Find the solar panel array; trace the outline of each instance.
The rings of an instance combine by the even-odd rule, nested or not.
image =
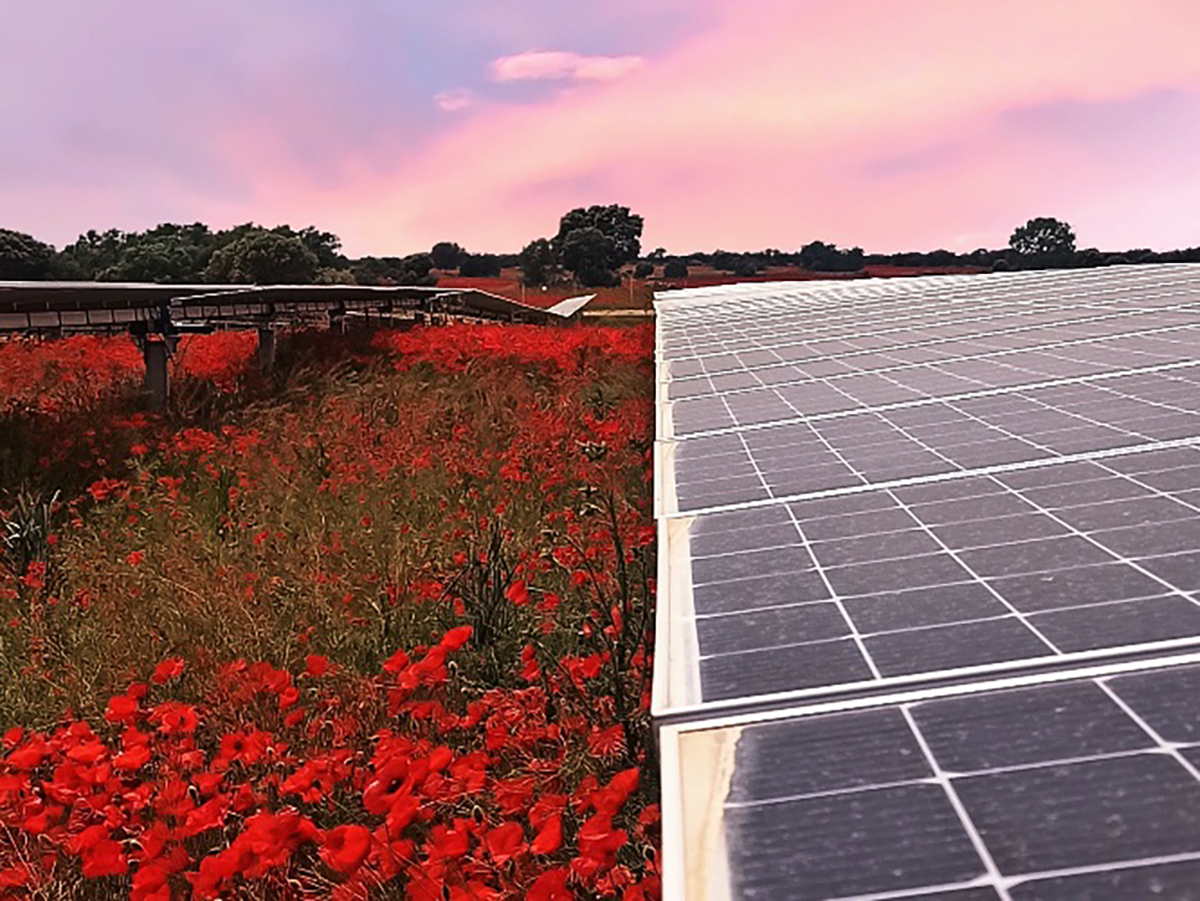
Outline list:
[[[659,295],[658,305],[659,427],[656,468],[661,560],[654,710],[664,742],[664,772],[688,786],[708,752],[673,756],[667,749],[731,744],[723,760],[728,792],[705,802],[702,819],[720,824],[728,870],[713,897],[1092,897],[1140,897],[1141,878],[1196,886],[1200,854],[1200,806],[1181,808],[1183,798],[1200,798],[1195,761],[1104,673],[1200,646],[1200,266],[1183,265],[858,282],[757,284]],[[1065,688],[1027,688],[1048,705],[1017,718],[1004,691],[954,702],[897,703],[898,693],[937,686],[963,692],[985,679],[1060,679],[1091,665],[1101,676]],[[966,718],[945,729],[971,738],[981,756],[965,762],[944,748],[922,718],[954,709]],[[1095,859],[1073,849],[1073,837],[1111,821],[1141,824]],[[1059,689],[1113,705],[1129,721],[1119,727],[1093,703],[1057,739]],[[680,889],[696,844],[668,831],[668,885]],[[1157,677],[1163,690],[1200,680],[1200,670],[1163,670]],[[1106,808],[1088,784],[1135,797],[1134,806]],[[1028,757],[1005,763],[988,741],[1027,746]],[[1200,745],[1200,705],[1169,697],[1189,716]],[[1161,858],[1164,873],[1132,872],[1130,861]],[[1134,723],[1141,743],[1113,745]],[[857,714],[835,712],[865,699],[874,706]],[[682,823],[664,795],[666,824]],[[1179,841],[1156,838],[1160,819]],[[1039,832],[1043,814],[1061,824]],[[1074,814],[1056,809],[1056,790]]]
[[[347,315],[394,317],[410,316],[415,312],[544,324],[567,321],[595,295],[568,299],[548,309],[535,308],[497,295],[472,289],[411,286],[316,285],[169,285],[145,283],[59,282],[0,282],[0,333],[112,332],[132,328],[162,328],[172,319],[176,325],[216,325],[300,322]]]

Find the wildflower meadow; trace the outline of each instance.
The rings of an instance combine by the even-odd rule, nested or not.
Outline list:
[[[451,326],[345,334],[299,331],[284,338],[274,372],[256,372],[252,332],[185,337],[174,357],[172,405],[163,415],[142,412],[140,352],[125,336],[0,342],[0,898],[183,898],[644,899],[659,897],[657,784],[648,715],[655,561],[652,510],[652,331],[648,328]]]

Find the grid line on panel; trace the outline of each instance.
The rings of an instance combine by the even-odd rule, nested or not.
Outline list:
[[[1170,757],[1182,763],[1190,774],[1200,782],[1200,772],[1175,749],[1172,743],[1161,743],[1162,747],[1103,752],[1062,757],[1051,757],[1027,763],[949,771],[939,769],[930,777],[881,782],[819,791],[809,791],[792,794],[780,794],[767,799],[740,801],[726,801],[724,807],[728,810],[760,808],[803,800],[844,797],[915,784],[941,784],[937,777],[939,773],[949,779],[983,775],[1021,773],[1048,767],[1117,760],[1152,753]],[[1141,719],[1107,689],[1106,694],[1113,698],[1124,711],[1137,721]],[[910,722],[910,728],[919,743],[923,743],[920,729]],[[898,709],[907,713],[910,705],[899,705]],[[1152,730],[1147,729],[1152,739],[1158,741]]]
[[[1134,474],[1122,473],[1109,467],[1099,466],[1115,478],[1127,481],[1142,489],[1150,496],[1163,499],[1200,515],[1200,500],[1195,504],[1141,482]],[[1031,507],[1032,512],[1043,516],[1061,526],[1064,533],[1058,537],[1078,536],[1083,538],[1086,533],[1071,526],[1053,514],[1050,508],[1043,508],[1027,498],[1023,491],[1013,489],[998,481],[992,480],[1001,490],[990,495],[1013,494]],[[1080,604],[1069,604],[1053,607],[1054,612],[1090,609],[1162,596],[1155,593]],[[801,537],[803,546],[810,552],[817,567],[824,571],[824,566],[795,516],[790,504],[782,504],[788,511]],[[998,539],[991,543],[975,543],[961,548],[965,550],[978,551],[1011,546],[1015,543]],[[929,627],[920,626],[880,629],[873,630],[862,634],[868,637],[897,634]],[[805,601],[793,601],[784,603],[756,606],[754,610],[761,611],[789,609],[811,602]],[[915,554],[911,553],[900,553],[890,556],[871,557],[871,562],[880,564],[908,560]],[[957,619],[952,622],[981,622],[1008,618],[1012,613],[1004,613]],[[1103,550],[1114,557],[1111,562],[1127,564],[1138,558],[1128,558],[1103,545]],[[1137,524],[1089,530],[1098,533],[1138,528]],[[795,546],[791,544],[758,545],[754,550],[777,550]],[[988,521],[988,517],[955,521],[955,525],[966,526]],[[692,555],[694,560],[709,559],[727,555],[720,553]],[[909,530],[904,528],[875,533],[880,538]],[[1049,574],[1071,570],[1071,564],[1061,567],[1042,571]],[[919,510],[920,505],[910,505],[906,511],[914,518],[919,518],[913,510]],[[729,614],[698,614],[695,618],[700,619]],[[918,526],[928,535],[929,527],[918,520]],[[1119,500],[1101,502],[1101,506],[1123,503]],[[832,595],[837,596],[825,576],[824,580]],[[1081,503],[1078,507],[1095,506]],[[1166,580],[1154,579],[1162,585]],[[1044,539],[1029,539],[1027,543]],[[892,496],[892,492],[884,492]],[[930,536],[936,541],[936,536]]]
[[[1116,519],[1082,528],[1074,523],[1066,510],[1135,504],[1160,495],[1123,474],[1098,467],[1067,476],[1061,484],[1078,486],[1123,481],[1138,491],[1105,493],[1090,501],[1078,494],[1067,503],[1039,502],[1031,494],[1053,486],[1038,479],[1022,487],[988,479],[958,499],[1011,497],[1021,509],[998,513],[999,517],[1050,524],[1051,531],[1025,541],[1020,530],[1010,539],[1003,530],[981,530],[973,541],[950,540],[958,529],[995,518],[969,507],[943,519],[941,504],[956,502],[953,493],[898,497],[895,492],[872,491],[887,499],[886,508],[903,514],[904,524],[889,521],[883,529],[868,534],[881,540],[898,533],[919,532],[929,548],[896,543],[901,553],[829,558],[826,551],[837,546],[836,531],[816,543],[807,528],[810,521],[838,515],[836,508],[806,516],[788,503],[785,519],[798,529],[810,566],[819,567],[823,596],[837,604],[845,632],[824,638],[767,634],[765,639],[745,641],[703,654],[699,662],[731,657],[715,693],[700,706],[722,700],[752,704],[777,703],[769,696],[810,693],[840,684],[796,684],[756,690],[750,672],[732,660],[754,660],[741,655],[771,652],[802,654],[805,646],[853,636],[867,691],[870,683],[894,684],[907,675],[938,680],[966,676],[997,663],[1010,667],[1078,664],[1095,657],[1146,653],[1200,642],[1195,626],[1200,602],[1187,585],[1138,561],[1149,555],[1122,545],[1141,528],[1157,528],[1186,520],[1197,506],[1163,496],[1177,509],[1123,526]],[[905,614],[877,617],[882,612],[871,596],[913,595],[921,584],[947,598],[957,591],[978,599],[926,618]],[[974,648],[911,672],[897,655],[907,644],[910,654],[935,646],[940,630],[980,626],[962,638]],[[694,628],[704,621],[715,638],[723,621],[802,607],[812,600],[781,598],[709,612],[701,608],[692,619]],[[1115,579],[1113,589],[1068,596],[1061,588],[1051,602],[1032,604],[1023,595],[1036,579],[1055,580],[1070,590],[1073,578]],[[943,569],[936,556],[955,572],[939,572],[932,581],[890,584],[854,572],[855,566],[886,573],[889,563],[912,560],[912,565]],[[984,623],[1010,622],[1013,626],[993,632],[1008,648],[1001,659],[986,651]],[[1083,628],[1098,628],[1094,637],[1060,642],[1073,612]],[[1011,568],[991,552],[1010,547],[1014,554],[1034,553],[1034,558]],[[1119,622],[1144,615],[1151,617],[1136,635],[1122,639]],[[710,562],[752,550],[748,547],[705,555]],[[1035,550],[1049,539],[1062,546],[1047,557]],[[876,503],[863,510],[850,509],[840,515],[883,513]],[[886,636],[923,635],[911,642],[879,641]],[[1164,553],[1188,553],[1192,548],[1182,544]],[[855,587],[847,596],[840,579]],[[1114,617],[1117,626],[1101,626]]]
[[[1023,306],[1044,309],[1087,307],[1130,301],[1130,292],[1189,284],[1193,281],[1191,269],[1157,267],[1153,273],[1121,273],[1116,278],[1100,273],[1031,273],[1024,278],[909,279],[851,283],[809,282],[760,283],[747,290],[717,290],[700,302],[694,296],[690,304],[671,303],[671,298],[688,299],[682,294],[663,295],[664,309],[694,327],[702,330],[713,308],[752,310],[771,303],[803,304],[802,310],[828,313],[827,320],[851,319],[860,308],[880,304],[912,309],[913,303],[952,305],[971,303],[987,306]]]
[[[1055,465],[1063,465],[1076,462],[1086,462],[1183,447],[1200,447],[1200,436],[1189,437],[1057,456],[883,481],[872,484],[855,485],[732,503],[660,514],[661,518],[679,518],[752,509],[771,505],[855,494],[871,491],[896,489],[986,475],[995,475]]]
[[[786,302],[788,309],[829,312],[831,303],[837,303],[836,314],[826,316],[827,329],[843,321],[854,323],[861,320],[863,309],[872,314],[872,306],[903,309],[907,315],[893,318],[919,320],[932,308],[969,302],[977,306],[1002,310],[1021,315],[1084,309],[1102,309],[1130,300],[1129,292],[1144,287],[1163,288],[1172,284],[1160,276],[1134,282],[1126,277],[1118,287],[1090,284],[1077,276],[1067,280],[1076,293],[1066,295],[1045,277],[1024,285],[1010,285],[1006,288],[996,285],[929,283],[905,285],[907,292],[867,292],[868,286],[840,286],[831,290],[798,292],[793,286],[765,296],[759,291],[717,301],[709,306],[724,306],[728,312],[763,313],[782,306],[778,301]],[[696,312],[702,315],[711,310],[671,310],[675,314],[694,321]],[[911,312],[913,295],[925,304],[915,314]],[[821,329],[807,326],[805,333],[821,333]],[[803,293],[804,305],[798,304],[798,293]],[[1161,295],[1137,298],[1144,301]],[[766,334],[768,326],[757,326]],[[1075,297],[1083,298],[1080,302],[1070,302]],[[753,325],[743,330],[752,334]],[[1179,292],[1171,292],[1163,296],[1176,296]],[[705,334],[714,331],[706,327]]]
[[[679,442],[727,434],[737,431],[757,431],[784,425],[833,420],[872,413],[882,413],[985,398],[1011,395],[1048,388],[1065,387],[1127,377],[1131,375],[1147,375],[1183,369],[1200,367],[1200,360],[1189,359],[1157,364],[1131,369],[1122,369],[1082,376],[1073,376],[1015,385],[981,389],[949,395],[928,395],[923,398],[807,415],[799,414],[792,418],[691,432],[670,439]]]
[[[1142,441],[1152,440],[1143,433],[1125,428],[1118,424],[1103,422],[1073,411],[1060,408],[1047,403],[1041,398],[1020,396],[1038,405],[1044,410],[1064,414],[1072,419],[1076,419],[1090,426],[1114,430],[1132,438]],[[1030,437],[1019,438],[1018,436],[1005,432],[1008,436],[1022,440],[1050,453],[1054,453],[1052,448],[1035,441]],[[1174,412],[1191,413],[1180,408],[1167,406],[1138,398],[1139,402],[1150,404],[1154,406],[1161,406]],[[952,409],[980,422],[985,422],[953,404],[948,404]],[[1115,392],[1109,392],[1120,398],[1128,400],[1134,398]]]
[[[843,360],[866,355],[884,356],[901,351],[921,348],[936,351],[945,346],[960,344],[997,344],[997,339],[1041,332],[1078,332],[1082,327],[1103,322],[1114,322],[1123,318],[1147,317],[1151,320],[1197,312],[1195,300],[1166,307],[1129,311],[1069,320],[1033,322],[1015,326],[933,337],[922,333],[922,323],[916,323],[890,329],[882,329],[836,339],[846,348],[826,353],[816,353],[810,358],[785,355],[779,351],[834,341],[807,334],[803,340],[771,344],[731,345],[727,340],[712,354],[675,357],[680,361],[700,364],[701,371],[690,375],[680,375],[680,381],[684,382],[742,371],[754,371],[784,364],[794,364],[809,359]],[[1001,323],[1016,316],[1035,315],[1021,311],[1004,311],[992,316],[947,321],[942,316],[936,325],[943,330],[958,323],[981,321]],[[750,363],[739,360],[742,365],[730,368],[722,367],[721,360],[742,354],[770,354],[775,360]],[[866,340],[884,335],[909,336],[907,340],[899,337],[891,343],[879,344]],[[1125,329],[1109,334],[1119,334],[1147,329]],[[776,326],[770,334],[778,335],[780,330]],[[1028,347],[1040,346],[1036,344],[1024,344]],[[1044,316],[1045,311],[1036,311]]]
[[[894,429],[907,439],[923,450],[938,457],[953,468],[953,470],[962,471],[967,469],[931,445],[911,433],[908,429],[889,420],[885,420]],[[989,428],[996,428],[981,420],[977,420]],[[1011,438],[1016,437],[996,429]]]
[[[849,616],[839,596],[830,583],[822,565],[813,553],[809,541],[789,509],[789,518],[800,537],[805,551],[813,561],[819,576],[843,620],[851,631],[851,635],[860,654],[866,662],[874,678],[879,679],[880,675],[865,647],[857,626]],[[750,458],[753,468],[765,490],[770,494],[771,489],[752,454],[744,436],[738,435],[744,451]],[[695,617],[693,617],[693,628],[695,628]],[[702,655],[699,659],[704,659]]]
[[[804,550],[808,551],[826,589],[838,607],[838,611],[849,627],[854,641],[854,645],[870,670],[872,679],[883,679],[874,657],[869,654],[857,623],[846,610],[846,606],[840,595],[829,581],[829,576],[824,565],[812,549],[812,543],[791,507],[785,507],[788,516],[804,544]],[[866,481],[862,473],[818,432],[817,437],[830,453],[855,476]]]
[[[924,899],[931,901],[937,901],[942,893],[958,892],[978,888],[992,888],[996,886],[984,876],[984,881],[968,883],[944,883],[936,885],[923,886],[918,891],[923,894],[914,895],[913,890],[907,889],[866,894],[843,895],[829,901],[920,901]]]
[[[906,722],[934,775],[934,779],[943,789],[972,845],[983,863],[989,880],[1001,897],[1002,901],[1011,901],[1011,897],[1003,883],[1003,877],[990,851],[948,776],[943,770],[913,718],[908,707],[900,707],[901,712]]]
[[[1096,323],[1173,313],[1196,312],[1195,292],[1178,292],[1194,299],[1176,304],[1145,309],[1110,311],[1103,314],[1083,317],[1054,323],[1032,322],[1010,327],[900,342],[867,349],[857,348],[839,353],[820,355],[821,359],[837,359],[871,353],[883,353],[917,347],[935,348],[941,345],[1042,331],[1053,329],[1072,329]],[[1002,321],[1007,318],[1044,314],[1045,309],[1015,310],[999,308],[997,315],[986,317],[969,317],[959,320],[940,320],[939,327],[944,327],[974,322]],[[862,332],[836,339],[846,341],[851,339],[906,332],[919,332],[920,328],[900,327]],[[757,351],[777,351],[781,348],[800,347],[818,340],[835,340],[831,338],[820,339],[808,338],[800,340],[751,347]],[[724,348],[705,354],[696,354],[678,359],[699,361],[733,355],[741,351]],[[717,375],[730,370],[709,370],[705,366],[705,376]],[[766,364],[757,364],[744,369],[765,368]],[[683,376],[682,381],[701,377],[697,376]]]
[[[1118,391],[1108,386],[1101,385],[1096,389],[1124,400],[1132,400],[1155,407],[1158,407],[1171,412],[1194,415],[1195,411],[1177,405]],[[1107,423],[1101,423],[1095,420],[1086,420],[1093,423],[1105,425],[1109,427],[1117,427]],[[1075,413],[1077,417],[1084,418],[1081,414]]]
[[[1135,870],[1139,868],[1191,862],[1200,860],[1200,852],[1187,853],[1140,858],[1135,860],[1087,866],[1054,869],[1007,879],[1006,883],[1015,888],[1032,881]],[[853,901],[868,901],[868,899],[853,899]]]
[[[922,454],[927,459],[895,465],[879,454],[855,476],[874,483],[904,475],[937,475],[941,464],[966,469],[1033,458],[1127,446],[1160,440],[1200,435],[1200,400],[1192,396],[1200,387],[1200,380],[1189,368],[1187,378],[1173,378],[1169,372],[1135,373],[1123,381],[1108,379],[1101,383],[1079,378],[1068,383],[1082,391],[1043,397],[1042,388],[1026,388],[1003,393],[1013,404],[979,409],[972,398],[957,402],[944,397],[933,404],[907,404],[896,410],[841,411],[834,415],[819,414],[798,422],[755,424],[695,438],[719,438],[732,434],[764,435],[763,450],[770,448],[774,463],[761,466],[775,495],[796,488],[797,467],[781,459],[780,452],[823,436],[830,423],[845,423],[831,443],[853,442],[855,421],[860,422],[864,440],[859,447],[871,458],[870,448],[894,443],[901,459],[909,452]],[[727,476],[707,465],[717,459],[703,449],[690,459],[689,471],[678,470],[678,485],[687,487],[693,495],[711,494]],[[832,473],[817,476],[809,491],[847,487],[843,463],[829,455],[826,462],[842,470],[841,478]],[[734,489],[735,497],[692,497],[684,505],[737,502],[736,486],[725,485]],[[911,420],[898,414],[932,409],[932,419],[921,415]],[[696,448],[687,436],[675,443],[682,448]],[[1032,420],[1020,411],[1022,404],[1035,414]]]
[[[1169,334],[1200,329],[1200,322],[1157,327],[1146,330],[1058,341],[1041,345],[999,349],[972,354],[964,354],[942,361],[898,364],[867,370],[856,370],[844,373],[837,373],[817,378],[807,377],[783,381],[759,388],[738,388],[720,392],[716,391],[676,398],[674,403],[685,403],[692,400],[698,400],[714,394],[729,396],[757,391],[770,390],[777,392],[781,388],[810,384],[827,383],[837,380],[853,378],[867,372],[878,375],[897,372],[920,370],[942,371],[937,367],[945,364],[994,359],[1032,353],[1043,353],[1068,347],[1074,347]],[[876,351],[862,352],[862,356],[877,355]],[[672,380],[672,384],[686,380]]]
[[[662,725],[682,725],[714,719],[744,718],[743,722],[752,722],[767,714],[793,711],[796,704],[811,704],[820,708],[824,714],[864,708],[858,702],[873,708],[893,695],[913,691],[920,692],[922,686],[948,684],[957,689],[974,684],[977,680],[995,677],[1007,681],[1026,676],[1034,680],[1023,684],[1036,685],[1058,678],[1076,678],[1083,669],[1090,667],[1108,668],[1122,665],[1130,660],[1156,659],[1162,655],[1190,652],[1200,645],[1198,636],[1151,642],[1126,648],[1119,647],[1009,660],[993,663],[919,672],[876,680],[832,684],[815,688],[785,689],[748,697],[705,701],[659,714],[658,719]],[[827,696],[834,700],[819,700]]]
[[[1179,764],[1196,780],[1200,783],[1200,770],[1182,755],[1175,743],[1166,741],[1154,728],[1108,685],[1104,679],[1098,679],[1094,682],[1108,698],[1114,703],[1148,735],[1159,747]]]
[[[846,609],[842,598],[829,581],[825,568],[813,550],[810,541],[793,512],[789,509],[789,519],[799,535],[805,549],[809,554],[824,586],[850,631],[851,636],[859,653],[867,664],[873,679],[878,680],[883,678],[871,656],[867,651],[861,631]]]
[[[1169,500],[1186,507],[1200,515],[1200,500],[1194,503],[1169,492],[1155,487],[1138,478],[1141,473],[1124,473],[1106,465],[1102,462],[1096,462],[1097,466],[1114,476],[1119,477],[1131,482],[1156,497]],[[1200,464],[1200,453],[1196,461]]]
[[[803,386],[767,386],[743,394],[736,392],[710,396],[676,399],[671,402],[677,406],[676,417],[691,410],[693,405],[710,403],[719,395],[730,401],[730,410],[742,397],[752,400],[761,397],[800,412],[784,392],[794,395],[799,390],[836,391],[850,399],[850,404],[842,409],[812,410],[797,416],[778,416],[743,422],[734,428],[760,429],[797,422],[829,420],[864,413],[918,408],[955,399],[966,400],[1048,390],[1076,385],[1103,387],[1103,383],[1139,376],[1163,374],[1168,380],[1194,381],[1183,376],[1198,364],[1194,357],[1156,363],[1141,367],[1114,368],[1107,372],[1080,373],[1048,379],[1044,371],[1026,369],[1032,377],[1007,384],[965,388],[934,393],[923,387],[914,387],[914,382],[893,377],[895,369],[857,374],[845,374],[807,380]],[[881,383],[898,383],[906,392],[924,396],[877,402],[871,401],[869,394],[863,399],[854,391],[855,385],[842,380],[872,378]],[[699,429],[694,425],[677,425],[671,440],[682,441],[718,434],[731,430],[729,426],[711,424]],[[982,384],[979,380],[948,373],[934,365],[921,363],[911,371],[913,375],[926,375]],[[739,403],[736,409],[755,409]],[[1171,379],[1172,371],[1182,374]]]
[[[886,492],[898,506],[931,538],[935,541],[944,553],[966,571],[975,581],[986,589],[990,595],[1001,602],[1019,622],[1033,634],[1057,656],[1062,656],[1063,651],[1030,622],[1027,614],[1019,610],[988,581],[980,576],[977,571],[961,558],[957,551],[951,549],[911,508],[891,491]]]
[[[1133,758],[1149,754],[1164,754],[1173,760],[1200,784],[1200,771],[1181,754],[1175,743],[1168,742],[1107,684],[1107,677],[1100,676],[1094,679],[1080,680],[1075,684],[1093,684],[1143,732],[1153,745],[1149,748],[1138,748],[1065,758],[1047,757],[1014,766],[993,766],[956,773],[955,779],[973,775],[988,775],[1035,770],[1052,767],[1124,758]],[[1007,890],[1028,882],[1066,876],[1109,872],[1171,861],[1200,859],[1199,852],[1160,857],[1127,859],[1067,868],[1044,869],[1008,876],[989,866],[989,875],[995,875],[994,886],[1004,899],[1010,897]],[[921,727],[912,714],[914,704],[910,702],[897,705],[916,740],[936,773],[942,773]],[[952,801],[970,825],[968,833],[973,839],[981,834],[955,792]],[[994,865],[994,859],[989,856],[984,862]],[[953,791],[952,781],[947,791]]]
[[[919,367],[1032,353],[1041,353],[1114,341],[1150,337],[1195,329],[1198,322],[1176,323],[1157,325],[1149,328],[1063,338],[1045,342],[995,346],[971,353],[953,353],[936,360],[919,363],[907,363],[865,370],[845,362],[848,357],[876,357],[889,358],[889,352],[909,349],[926,348],[939,344],[967,343],[978,346],[981,342],[960,336],[888,348],[876,348],[814,357],[810,360],[786,360],[792,366],[833,361],[850,366],[851,372],[831,375],[815,379],[811,377],[776,383],[781,386],[813,380],[850,377],[864,371],[878,372],[897,371]],[[726,372],[705,373],[693,376],[680,376],[672,380],[681,383],[744,371],[739,369]],[[737,394],[751,389],[729,389],[720,393]],[[755,371],[770,367],[755,367]],[[1046,331],[1044,327],[1032,331]]]
[[[1164,587],[1166,594],[1181,597],[1193,606],[1200,607],[1200,602],[1190,594],[1168,580],[1157,575],[1139,563],[1137,559],[1133,559],[1110,548],[1087,532],[1080,530],[1050,510],[1002,482],[992,480],[1004,487],[1004,493],[1013,495],[1032,507],[1036,513],[1047,517],[1068,531],[1071,536],[1081,538],[1094,547],[1113,557],[1116,562],[1126,565]]]

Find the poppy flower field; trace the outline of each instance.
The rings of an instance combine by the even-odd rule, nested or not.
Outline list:
[[[124,336],[0,344],[0,898],[642,899],[659,897],[657,779],[648,723],[655,555],[651,501],[652,329],[457,325],[352,335],[297,331],[283,341],[274,373],[253,369],[254,335],[234,332],[184,338],[174,358],[171,412],[150,416],[140,404],[141,352]]]

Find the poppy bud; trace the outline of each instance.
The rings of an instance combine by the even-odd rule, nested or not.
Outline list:
[[[484,821],[484,813],[481,807],[477,805],[474,805],[471,812],[471,815],[476,824],[482,824]]]

